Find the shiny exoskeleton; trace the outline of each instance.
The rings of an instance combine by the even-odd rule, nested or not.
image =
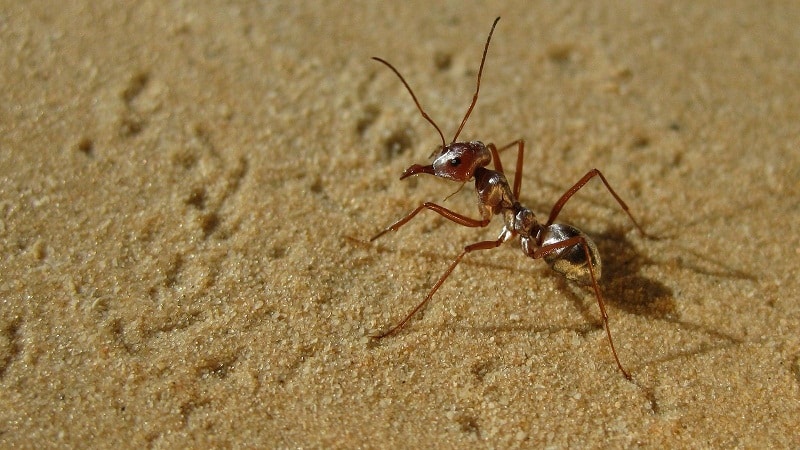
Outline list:
[[[374,236],[372,241],[391,231],[396,231],[423,210],[428,209],[458,224],[469,227],[486,227],[495,215],[503,215],[504,226],[497,240],[483,241],[466,246],[445,271],[426,296],[402,321],[386,332],[374,337],[382,338],[400,330],[414,314],[426,304],[463,258],[469,252],[495,248],[515,237],[519,237],[523,253],[534,259],[543,259],[554,270],[570,280],[592,287],[598,302],[607,336],[616,362],[621,372],[630,380],[630,374],[623,367],[617,354],[608,324],[608,317],[597,281],[601,275],[601,260],[596,246],[588,236],[575,227],[554,222],[567,201],[592,178],[599,177],[606,187],[640,231],[645,234],[628,210],[627,206],[611,187],[601,172],[596,169],[590,171],[561,196],[553,207],[546,222],[540,223],[532,211],[520,204],[519,199],[524,155],[524,140],[519,140],[498,149],[493,143],[485,144],[479,141],[457,142],[458,137],[477,101],[481,76],[492,34],[499,18],[493,24],[486,42],[477,79],[477,87],[471,104],[452,141],[448,144],[438,126],[423,109],[403,77],[391,64],[379,58],[374,58],[394,71],[408,90],[422,115],[436,128],[442,140],[442,146],[430,165],[412,165],[401,175],[401,180],[413,175],[426,174],[463,183],[474,179],[480,214],[480,219],[470,218],[434,203],[425,202],[404,217]],[[516,168],[513,186],[508,184],[498,152],[515,146],[517,150]],[[494,170],[487,168],[492,163]]]

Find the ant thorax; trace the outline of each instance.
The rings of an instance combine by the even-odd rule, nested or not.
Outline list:
[[[517,202],[510,187],[505,175],[499,172],[482,167],[478,167],[474,173],[475,183],[475,187],[478,198],[480,215],[485,219],[489,219],[495,215],[512,210]],[[508,219],[505,219],[506,225],[509,225]]]

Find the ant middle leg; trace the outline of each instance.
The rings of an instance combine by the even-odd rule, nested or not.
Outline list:
[[[568,200],[594,177],[598,175],[607,189],[615,199],[642,235],[650,237],[635,219],[630,211],[628,206],[614,190],[605,177],[599,170],[595,168],[586,173],[583,177],[562,195],[560,199],[556,202],[551,211],[549,218],[544,226],[547,227],[553,224],[561,210]]]
[[[489,223],[491,218],[479,219],[474,219],[460,214],[432,202],[425,202],[410,213],[374,236],[369,241],[373,241],[391,231],[395,231],[404,225],[424,209],[429,209],[439,214],[449,220],[466,227],[486,227]]]
[[[412,310],[406,316],[403,320],[386,332],[373,336],[377,340],[394,334],[405,326],[408,321],[420,310],[424,307],[449,276],[465,255],[477,250],[484,250],[496,248],[503,244],[509,237],[505,232],[501,237],[496,240],[490,241],[482,241],[466,246],[463,251],[459,254],[430,290],[422,302],[421,302]]]
[[[561,249],[568,248],[575,245],[580,245],[584,252],[593,290],[595,294],[601,314],[601,316],[606,333],[614,358],[619,369],[628,380],[632,379],[631,375],[622,365],[618,356],[610,329],[608,316],[595,274],[588,243],[583,236],[575,236],[564,240],[537,248],[531,256],[535,259],[539,259],[544,258],[548,255]]]

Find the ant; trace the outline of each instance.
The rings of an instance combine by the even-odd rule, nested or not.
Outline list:
[[[396,333],[428,302],[466,255],[472,252],[497,248],[511,238],[519,237],[523,253],[534,259],[542,259],[554,270],[569,280],[585,285],[591,285],[598,303],[607,336],[617,367],[629,381],[632,375],[621,364],[612,338],[607,314],[597,281],[601,276],[601,264],[599,252],[595,244],[584,232],[570,225],[554,222],[568,200],[593,178],[598,177],[641,233],[647,235],[631,214],[628,207],[610,185],[603,174],[598,169],[592,169],[562,195],[553,207],[546,222],[540,224],[532,211],[519,202],[525,140],[520,139],[500,148],[478,141],[461,142],[457,140],[477,102],[482,73],[492,35],[500,18],[498,16],[493,23],[486,41],[477,77],[477,85],[472,101],[451,142],[447,144],[440,128],[424,110],[406,80],[394,66],[385,60],[377,57],[371,58],[385,65],[397,75],[408,91],[422,116],[436,129],[442,141],[439,153],[434,151],[432,165],[414,164],[403,172],[401,179],[424,173],[464,184],[474,178],[479,204],[480,219],[471,218],[431,202],[426,202],[370,239],[374,241],[389,232],[398,230],[424,209],[430,210],[457,224],[468,227],[487,227],[494,215],[503,215],[504,226],[497,240],[480,241],[466,246],[435,283],[426,296],[405,318],[388,331],[372,337],[379,339]],[[516,170],[512,187],[507,181],[498,152],[517,146]],[[492,162],[494,170],[486,168]]]

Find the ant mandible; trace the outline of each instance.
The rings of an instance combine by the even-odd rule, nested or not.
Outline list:
[[[524,150],[524,140],[520,139],[498,149],[493,143],[485,144],[479,141],[462,142],[456,141],[477,102],[482,73],[492,35],[500,17],[493,24],[486,41],[477,77],[477,85],[472,101],[451,142],[447,144],[440,128],[424,110],[410,87],[398,70],[386,60],[376,57],[372,58],[385,65],[395,73],[407,89],[421,114],[438,132],[442,141],[441,150],[430,165],[413,165],[403,172],[401,180],[414,175],[426,174],[463,183],[474,179],[481,219],[471,218],[431,202],[426,202],[370,239],[374,241],[390,231],[396,231],[424,209],[430,210],[457,224],[468,227],[486,227],[494,215],[502,215],[505,224],[499,237],[495,240],[477,242],[466,246],[435,283],[426,296],[403,320],[386,332],[372,337],[379,339],[396,333],[428,302],[466,255],[474,251],[496,248],[518,235],[523,253],[534,259],[542,259],[554,270],[569,280],[592,287],[598,303],[607,337],[617,366],[628,380],[632,377],[620,362],[611,333],[605,305],[597,282],[601,275],[600,255],[594,242],[582,231],[572,226],[554,222],[568,200],[594,177],[598,177],[641,233],[647,235],[630,213],[629,208],[613,189],[599,169],[592,169],[562,195],[553,207],[545,224],[538,222],[533,212],[519,203]],[[517,146],[517,156],[513,187],[507,182],[498,152]],[[495,170],[486,168],[492,162]]]

